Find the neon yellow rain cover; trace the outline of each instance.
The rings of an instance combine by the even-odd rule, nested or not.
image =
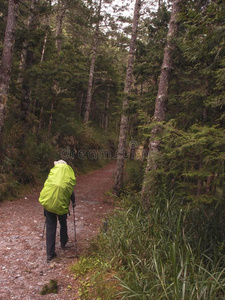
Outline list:
[[[75,175],[73,170],[68,164],[59,163],[51,169],[47,179],[42,190],[40,194],[39,201],[41,204],[47,211],[60,215],[68,213],[68,207],[70,202],[70,198],[74,188],[76,181]]]

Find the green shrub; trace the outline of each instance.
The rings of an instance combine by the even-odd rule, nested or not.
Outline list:
[[[124,183],[123,185],[126,190],[131,190],[140,191],[142,186],[144,174],[144,170],[143,163],[141,160],[128,160],[125,165],[125,170]]]

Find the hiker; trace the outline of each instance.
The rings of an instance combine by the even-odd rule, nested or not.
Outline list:
[[[75,175],[73,170],[64,160],[54,161],[54,167],[50,171],[48,177],[40,194],[39,201],[44,208],[44,214],[46,218],[46,242],[47,262],[51,261],[57,255],[55,252],[55,246],[57,223],[57,217],[60,224],[60,239],[61,247],[64,248],[68,241],[67,224],[67,215],[69,212],[69,205],[71,200],[73,208],[76,206],[74,188],[76,181]]]

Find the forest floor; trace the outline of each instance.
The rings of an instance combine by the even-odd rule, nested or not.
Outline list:
[[[77,253],[76,253],[74,223],[72,209],[70,209],[71,213],[67,220],[68,228],[69,241],[65,249],[60,249],[59,234],[59,223],[57,227],[56,248],[57,257],[48,264],[46,260],[46,248],[45,235],[43,238],[44,221],[43,210],[38,200],[41,189],[33,189],[33,191],[19,199],[12,201],[5,201],[0,204],[0,299],[4,300],[21,299],[25,300],[46,299],[78,299],[77,288],[77,282],[69,268],[77,259],[75,255],[82,256],[90,244],[91,239],[98,234],[106,217],[114,208],[112,199],[106,193],[112,188],[113,182],[113,175],[115,171],[115,163],[112,163],[92,173],[78,176],[75,188],[76,200],[77,205],[75,211],[77,247]],[[49,283],[50,280],[57,280],[59,290],[57,294],[40,295],[40,291],[44,285]]]

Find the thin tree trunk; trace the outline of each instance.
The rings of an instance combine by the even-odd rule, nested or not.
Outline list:
[[[66,11],[66,7],[64,6],[63,2],[64,1],[58,0],[58,11],[56,23],[56,30],[55,34],[56,42],[56,48],[59,53],[61,51],[62,43],[62,27],[63,19],[65,15]]]
[[[17,20],[17,16],[19,1],[13,0],[8,0],[8,14],[6,28],[5,32],[4,43],[1,62],[0,71],[0,158],[2,158],[3,139],[3,135],[5,119],[5,110],[8,98],[8,94],[11,75],[12,60],[13,54],[13,50],[15,39],[15,31]]]
[[[160,11],[161,5],[161,0],[158,0],[158,11]]]
[[[55,102],[53,97],[51,108],[49,121],[48,128],[48,135],[50,136],[52,125],[53,116],[54,108],[54,104]]]
[[[166,112],[168,95],[168,91],[170,79],[171,72],[173,68],[173,53],[175,49],[174,39],[176,38],[178,32],[178,28],[177,15],[179,12],[179,5],[181,0],[174,0],[173,3],[171,17],[167,37],[167,41],[164,53],[164,57],[161,72],[157,96],[155,104],[155,109],[153,121],[158,122],[162,122],[166,120]],[[150,199],[153,193],[154,188],[155,184],[154,180],[149,180],[149,173],[152,171],[157,170],[157,159],[160,154],[160,143],[159,134],[162,132],[161,127],[158,125],[153,128],[151,132],[151,136],[149,144],[149,151],[145,173],[145,177],[143,182],[142,195],[143,203],[147,208],[150,203]]]
[[[213,172],[211,175],[207,176],[207,179],[205,187],[207,195],[208,194],[210,194],[211,190],[214,177],[214,176]]]
[[[43,114],[43,110],[44,110],[42,105],[39,118],[39,123],[37,133],[39,133],[42,127]]]
[[[95,64],[97,55],[98,41],[99,34],[100,18],[101,8],[102,4],[102,0],[99,1],[98,17],[98,21],[96,26],[94,39],[92,51],[92,55],[90,69],[89,73],[88,88],[86,102],[84,116],[84,123],[87,123],[89,120],[91,106],[92,98],[93,83]]]
[[[107,134],[108,128],[108,115],[109,109],[110,95],[108,91],[107,96],[105,107],[104,120],[104,130]]]
[[[44,60],[44,58],[46,47],[48,36],[48,29],[50,21],[50,18],[49,13],[45,19],[46,31],[43,44],[40,63],[42,66],[42,64]],[[51,0],[49,0],[49,7],[51,10]]]
[[[124,165],[125,160],[126,142],[126,137],[128,129],[128,118],[126,110],[128,109],[129,103],[128,97],[131,93],[132,89],[133,77],[133,72],[134,62],[136,47],[136,43],[138,27],[139,18],[141,5],[141,0],[136,0],[135,4],[133,20],[132,31],[132,35],[131,39],[127,66],[125,83],[124,92],[125,95],[123,101],[122,109],[122,113],[120,127],[119,142],[118,146],[117,159],[117,168],[115,184],[114,189],[115,195],[119,195],[120,190],[123,179]]]
[[[46,24],[46,31],[43,44],[42,51],[41,55],[40,66],[43,64],[44,58],[46,47],[48,36],[48,31],[47,27],[49,26],[50,19],[49,14],[46,18],[45,22]],[[42,122],[43,112],[43,105],[41,108],[39,120],[39,126],[38,124],[37,132],[39,132],[42,126]],[[36,105],[37,100],[35,99],[34,103],[33,112],[34,113],[35,113]],[[49,2],[49,6],[51,10],[51,0]],[[39,87],[39,85],[37,86]],[[39,88],[37,89],[39,90]]]
[[[27,125],[28,119],[28,114],[30,106],[31,91],[29,79],[26,75],[21,77],[23,78],[19,79],[21,80],[22,86],[21,109],[21,120],[25,121],[26,126]],[[32,0],[30,12],[27,25],[29,31],[32,32],[36,30],[38,23],[39,18],[38,9],[39,0]],[[27,41],[25,42],[26,46],[26,50],[23,53],[24,57],[23,58],[23,65],[21,65],[21,71],[31,69],[33,63],[34,55],[34,51],[27,45]]]
[[[81,118],[82,114],[82,110],[84,95],[83,90],[80,98],[79,107],[79,115]]]
[[[46,32],[43,44],[41,58],[40,64],[42,64],[44,60],[45,51],[47,42],[48,34],[48,32]]]
[[[23,48],[21,52],[19,68],[20,72],[19,73],[18,79],[18,83],[22,83],[23,80],[22,73],[25,68],[26,62],[27,53],[27,49],[28,45],[26,39],[23,43]],[[27,21],[27,25],[26,25],[29,30],[33,22],[34,17],[34,13],[35,5],[36,0],[32,0],[30,8],[30,13]]]

